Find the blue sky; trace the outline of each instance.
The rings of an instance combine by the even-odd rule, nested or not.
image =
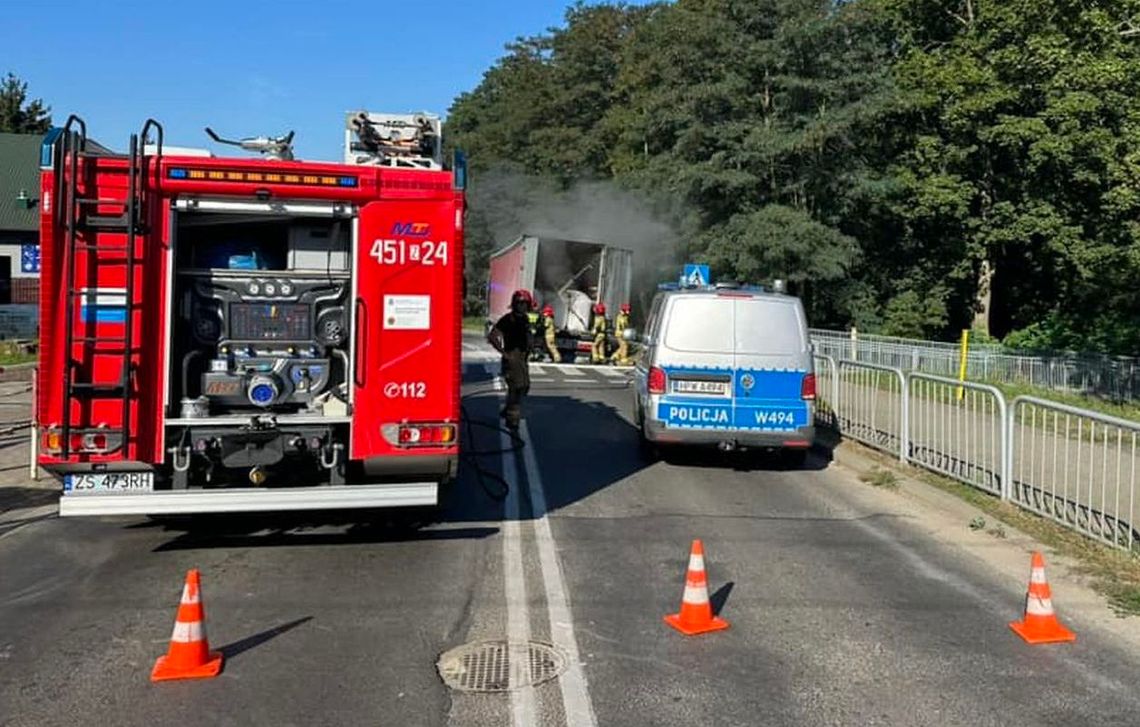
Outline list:
[[[11,71],[29,83],[29,93],[52,105],[54,121],[62,122],[70,112],[84,116],[91,136],[115,149],[124,151],[128,137],[150,115],[164,123],[168,144],[214,148],[201,130],[207,125],[229,137],[296,132],[295,149],[299,158],[334,159],[341,157],[344,111],[359,109],[398,112],[424,110],[445,114],[456,95],[475,86],[509,41],[560,24],[569,0],[504,0],[412,2],[317,0],[302,1],[217,0],[86,0],[2,0],[0,12],[0,75]]]

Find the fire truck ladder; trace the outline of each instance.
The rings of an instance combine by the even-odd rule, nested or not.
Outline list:
[[[150,233],[147,217],[151,162],[146,153],[146,145],[152,131],[156,140],[155,169],[160,165],[164,133],[161,125],[151,118],[144,122],[141,133],[130,136],[128,160],[128,187],[126,199],[83,198],[79,196],[81,174],[84,178],[83,191],[95,189],[93,169],[95,153],[88,151],[86,123],[73,114],[63,128],[56,172],[57,184],[56,195],[59,223],[66,232],[63,263],[66,271],[66,312],[64,319],[65,353],[61,456],[65,459],[71,455],[73,434],[100,433],[106,435],[118,434],[117,442],[108,436],[107,451],[121,450],[123,457],[127,458],[131,427],[130,417],[133,336],[134,286],[138,260],[135,247],[139,237]],[[95,282],[97,266],[107,263],[125,265],[124,301],[125,315],[122,338],[75,335],[75,313],[77,301],[81,311],[85,302],[95,311],[98,300],[83,298],[93,293],[76,287],[76,278]],[[80,343],[85,354],[98,344],[100,353],[121,356],[121,367],[117,383],[110,384],[80,379],[77,375],[81,365],[72,351],[75,343]],[[108,398],[120,399],[123,407],[119,429],[75,427],[72,422],[72,403],[79,403],[81,412],[88,401]],[[121,245],[100,244],[101,233],[125,233],[126,243]],[[123,208],[119,214],[100,214],[98,210],[109,206]],[[78,251],[84,251],[85,270],[79,270]]]

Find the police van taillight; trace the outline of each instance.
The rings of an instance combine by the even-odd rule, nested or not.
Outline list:
[[[804,400],[814,400],[816,397],[816,378],[814,374],[810,373],[803,377],[801,388],[801,395]]]
[[[659,367],[650,367],[648,374],[648,393],[659,395],[666,393],[667,379],[665,371]]]

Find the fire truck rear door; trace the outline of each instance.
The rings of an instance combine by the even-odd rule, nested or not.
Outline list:
[[[455,237],[455,200],[407,200],[371,202],[362,208],[359,220],[356,291],[354,306],[354,408],[350,456],[355,459],[410,453],[393,442],[399,422],[453,422],[457,418],[459,370],[459,279],[455,266],[460,263]]]

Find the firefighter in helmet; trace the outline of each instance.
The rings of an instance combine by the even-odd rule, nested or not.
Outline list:
[[[561,357],[556,345],[554,314],[554,308],[550,305],[546,305],[542,310],[542,322],[545,345],[547,351],[553,363],[561,363]]]
[[[620,305],[619,314],[615,317],[614,332],[617,342],[617,349],[612,357],[611,362],[617,365],[625,366],[631,363],[629,356],[629,344],[622,334],[629,328],[631,307],[629,303],[624,303]]]
[[[495,323],[488,335],[488,341],[502,355],[502,375],[507,387],[506,405],[501,413],[509,429],[517,430],[522,416],[522,402],[530,387],[528,356],[531,349],[533,339],[529,316],[535,305],[533,295],[527,290],[521,289],[514,292],[511,299],[511,309]]]
[[[605,363],[606,359],[606,348],[608,324],[606,318],[606,305],[602,302],[597,302],[593,308],[594,315],[591,330],[593,334],[593,341],[591,355],[591,362],[596,364]]]

